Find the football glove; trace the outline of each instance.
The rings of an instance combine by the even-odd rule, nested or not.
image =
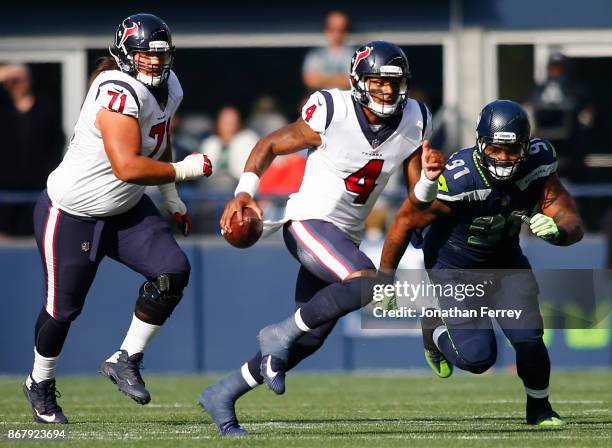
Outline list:
[[[186,206],[180,198],[177,191],[174,183],[169,183],[167,184],[159,185],[158,188],[164,199],[164,206],[173,217],[177,223],[182,234],[186,237],[191,233],[192,225],[189,213]]]
[[[554,243],[559,239],[560,233],[559,229],[554,220],[555,219],[540,213],[538,213],[530,219],[529,223],[531,231],[537,236],[543,239],[548,242]]]
[[[181,181],[198,179],[204,176],[209,177],[212,173],[212,163],[206,155],[200,153],[194,152],[181,161],[172,164],[175,170],[175,181]]]
[[[380,303],[381,308],[384,310],[398,310],[397,299],[395,292],[387,293],[385,288],[384,292],[384,296]],[[378,270],[378,283],[385,285],[389,285],[393,284],[394,274],[389,274]]]

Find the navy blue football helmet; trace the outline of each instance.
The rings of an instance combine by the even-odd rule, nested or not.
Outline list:
[[[476,137],[478,161],[485,170],[496,180],[504,181],[513,177],[527,157],[531,133],[531,128],[527,114],[521,106],[515,102],[508,100],[495,100],[484,107],[479,116],[476,131]],[[485,152],[485,147],[498,145],[514,147],[516,157],[511,160],[501,160],[493,157]]]
[[[406,100],[411,75],[408,60],[402,49],[391,43],[383,41],[370,41],[356,50],[351,60],[350,72],[351,90],[354,100],[381,117],[389,117],[402,111]],[[389,104],[376,102],[371,94],[378,96],[383,95],[381,90],[370,90],[368,78],[392,78],[396,80],[393,85],[394,90]]]
[[[159,87],[166,82],[173,64],[175,48],[172,44],[171,34],[167,24],[155,15],[139,13],[126,17],[118,27],[115,36],[114,44],[109,47],[110,53],[118,64],[120,70],[131,75],[149,87]],[[159,64],[143,64],[136,61],[134,55],[137,52],[159,57]]]

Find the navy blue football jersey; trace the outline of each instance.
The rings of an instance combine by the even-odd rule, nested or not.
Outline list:
[[[530,216],[534,213],[540,201],[544,185],[549,176],[555,173],[557,168],[556,153],[550,142],[540,139],[531,139],[529,149],[529,155],[511,180],[503,182],[494,182],[478,162],[476,148],[466,148],[454,153],[448,160],[445,170],[439,179],[437,199],[450,206],[452,212],[449,219],[437,219],[425,232],[423,247],[426,267],[430,268],[437,264],[449,268],[527,268],[528,264],[519,246],[519,233],[523,215]]]

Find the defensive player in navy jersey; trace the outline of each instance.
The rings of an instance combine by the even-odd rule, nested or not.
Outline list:
[[[519,247],[519,233],[522,222],[528,223],[533,233],[551,244],[563,246],[574,244],[583,237],[583,228],[574,200],[562,185],[556,172],[557,165],[555,149],[548,141],[530,138],[530,124],[525,111],[513,101],[497,100],[485,106],[478,120],[476,146],[458,151],[449,158],[444,172],[439,178],[437,198],[429,209],[419,211],[406,201],[398,212],[384,244],[380,269],[389,273],[395,269],[408,244],[412,230],[426,228],[423,245],[426,266],[434,283],[470,282],[483,278],[484,273],[472,271],[478,269],[511,269],[516,271],[500,280],[500,272],[487,274],[497,275],[498,285],[491,292],[493,304],[498,309],[512,307],[522,310],[521,317],[495,317],[516,351],[517,373],[522,380],[527,394],[527,424],[555,426],[565,424],[549,403],[550,360],[543,339],[543,325],[538,303],[538,288],[529,263]],[[474,318],[421,317],[426,358],[430,366],[439,377],[451,376],[453,366],[475,373],[482,373],[491,367],[496,359],[496,341],[489,316]],[[439,298],[440,309],[460,303],[455,300],[447,301]],[[504,285],[503,281],[510,281],[510,287]]]

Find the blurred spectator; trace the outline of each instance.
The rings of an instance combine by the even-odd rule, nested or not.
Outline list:
[[[325,33],[328,45],[324,47],[310,50],[306,55],[303,66],[303,81],[306,87],[311,91],[327,88],[335,88],[346,89],[350,87],[348,75],[349,67],[353,52],[353,48],[344,44],[349,28],[349,20],[347,15],[340,11],[333,11],[327,14],[325,24]]]
[[[248,122],[248,127],[254,131],[259,135],[266,135],[285,126],[288,122],[284,115],[280,113],[277,101],[272,96],[264,95],[256,100],[253,106]]]
[[[566,57],[558,52],[550,57],[547,67],[547,78],[543,85],[538,86],[532,100],[534,123],[533,135],[550,140],[557,150],[559,166],[558,170],[560,175],[575,181],[582,180],[585,173],[584,165],[585,151],[589,150],[588,131],[593,126],[593,109],[588,105],[584,88],[569,78],[569,63]]]
[[[277,220],[282,218],[287,196],[298,191],[301,184],[305,169],[306,163],[306,158],[304,154],[300,152],[282,156],[275,158],[262,177],[258,189],[258,194],[264,197],[260,202],[266,220]]]
[[[201,114],[192,114],[184,116],[178,113],[172,117],[170,127],[172,136],[173,158],[176,161],[182,160],[188,155],[198,150],[204,138],[211,134],[214,126],[214,122],[209,116]]]
[[[200,151],[208,155],[213,165],[214,175],[206,181],[207,185],[212,185],[216,188],[222,188],[233,189],[237,185],[238,179],[242,173],[247,158],[251,150],[258,140],[258,135],[252,130],[242,128],[240,112],[234,107],[228,105],[220,110],[217,119],[215,133],[204,140],[201,145]]]
[[[8,96],[5,101],[0,101],[0,121],[2,128],[2,144],[0,150],[5,167],[0,178],[0,190],[42,191],[45,187],[47,176],[61,161],[65,140],[61,123],[61,115],[47,98],[34,94],[30,71],[25,65],[0,65],[0,82]],[[0,203],[0,235],[9,236],[25,236],[33,234],[33,203],[12,204]]]

